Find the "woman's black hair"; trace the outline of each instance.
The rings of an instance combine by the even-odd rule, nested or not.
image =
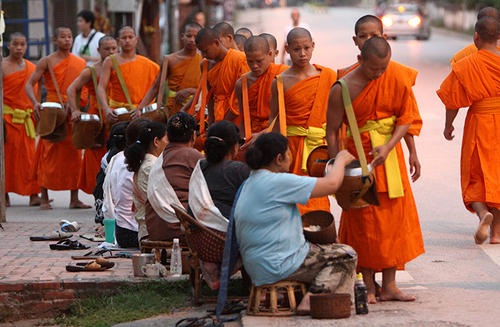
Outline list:
[[[137,141],[133,143],[126,148],[124,152],[125,158],[125,162],[127,165],[127,169],[132,172],[138,172],[148,150],[156,137],[160,139],[164,137],[166,133],[166,129],[165,125],[159,122],[149,122],[139,131]]]
[[[194,131],[196,128],[196,122],[194,117],[184,112],[178,112],[169,118],[167,125],[167,133],[169,142],[176,143],[186,143],[193,140],[194,136]]]
[[[270,164],[277,156],[279,154],[285,155],[288,148],[288,139],[279,133],[272,132],[264,134],[258,137],[254,144],[250,146],[246,153],[245,158],[248,165],[254,170],[259,169]]]
[[[213,164],[221,162],[228,153],[233,149],[234,145],[239,143],[240,139],[240,135],[238,127],[232,122],[223,120],[211,125],[207,132],[207,138],[204,145],[204,149],[207,161]]]
[[[113,149],[117,151],[118,152],[123,151],[126,146],[126,138],[125,136],[127,128],[129,124],[128,120],[123,122],[119,122],[115,124],[111,127],[110,134],[108,139],[106,142],[106,148],[109,150]]]

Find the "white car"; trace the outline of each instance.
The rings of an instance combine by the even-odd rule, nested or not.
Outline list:
[[[400,36],[412,36],[419,40],[429,40],[431,32],[430,27],[430,21],[427,16],[423,12],[418,5],[405,3],[403,4],[392,4],[385,10],[381,19],[384,26],[384,32],[390,38],[395,39]]]

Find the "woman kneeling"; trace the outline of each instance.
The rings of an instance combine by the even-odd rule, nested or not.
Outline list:
[[[345,167],[355,158],[348,152],[343,150],[337,155],[334,166],[325,177],[317,178],[296,175],[288,173],[291,160],[287,138],[277,133],[262,134],[246,152],[246,160],[252,171],[242,188],[239,199],[236,204],[234,216],[236,235],[245,269],[256,286],[273,283],[286,279],[304,282],[310,285],[306,295],[298,307],[298,312],[309,313],[309,300],[311,293],[347,293],[353,295],[357,258],[356,252],[349,245],[337,244],[321,245],[308,243],[304,237],[301,217],[296,203],[305,204],[311,198],[322,197],[334,193],[340,187],[343,180]]]

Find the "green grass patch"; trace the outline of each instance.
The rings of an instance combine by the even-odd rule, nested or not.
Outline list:
[[[188,301],[191,296],[191,290],[189,280],[176,282],[157,282],[143,283],[134,285],[126,284],[117,288],[112,294],[93,295],[87,298],[77,300],[70,308],[67,312],[46,323],[66,326],[101,327],[107,327],[118,323],[142,319],[160,314],[169,313],[174,309],[188,305]]]

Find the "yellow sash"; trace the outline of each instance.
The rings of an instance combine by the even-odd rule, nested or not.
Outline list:
[[[138,104],[132,104],[133,108],[130,108],[129,104],[126,102],[121,102],[114,100],[110,98],[109,101],[109,106],[114,109],[118,108],[123,107],[127,108],[129,111],[134,109],[137,108]]]
[[[373,149],[374,148],[388,143],[392,136],[395,126],[396,120],[396,116],[386,118],[376,121],[368,120],[364,126],[359,129],[360,133],[365,132],[369,132],[370,137]],[[404,196],[403,184],[402,182],[396,150],[393,148],[390,152],[384,164],[387,181],[389,198],[393,199]],[[350,137],[350,130],[348,130],[347,136]]]
[[[326,137],[326,123],[321,128],[315,127],[311,127],[306,128],[299,126],[287,126],[286,131],[288,136],[305,136],[304,143],[302,162],[302,166],[301,167],[304,172],[307,172],[307,160],[310,154],[316,147],[320,145],[325,144],[324,138]]]
[[[170,100],[175,102],[175,97],[177,92],[169,89],[167,93],[167,97],[172,99],[173,100]],[[183,106],[187,103],[192,99],[193,95],[191,95],[184,100],[181,105]]]
[[[6,114],[12,115],[12,123],[17,124],[24,124],[27,136],[34,139],[36,138],[35,128],[33,122],[31,118],[32,109],[23,110],[19,109],[12,109],[9,105],[4,104],[3,110],[5,115]]]

